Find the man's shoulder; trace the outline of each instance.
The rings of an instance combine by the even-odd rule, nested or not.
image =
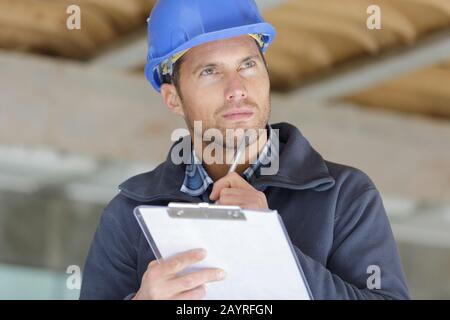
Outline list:
[[[181,175],[184,175],[184,171],[180,166],[168,165],[165,161],[153,169],[130,177],[118,185],[119,192],[107,205],[104,210],[104,214],[111,215],[115,218],[128,219],[138,205],[153,204],[165,201],[167,197],[177,193],[181,187],[180,183]]]
[[[358,168],[352,166],[325,160],[325,162],[330,174],[335,180],[336,183],[334,187],[340,190],[344,189],[346,192],[350,192],[354,193],[363,192],[369,190],[378,190],[375,184],[369,176],[365,172]]]
[[[122,222],[133,217],[133,212],[136,206],[143,205],[144,199],[139,199],[139,197],[144,198],[147,192],[147,189],[151,187],[157,179],[158,173],[158,165],[155,169],[134,175],[126,179],[118,185],[118,191],[110,201],[108,202],[103,211],[103,217],[109,220],[113,219]]]
[[[335,178],[334,192],[333,196],[335,203],[335,216],[344,221],[348,221],[354,219],[358,220],[368,218],[360,218],[364,214],[370,214],[373,220],[377,216],[385,220],[385,212],[383,206],[382,196],[377,187],[370,177],[365,172],[360,169],[347,165],[326,161],[326,163],[331,175]]]
[[[163,166],[164,162],[156,167],[152,170],[137,174],[130,177],[120,183],[118,187],[120,191],[126,194],[129,193],[133,193],[139,196],[144,196],[149,192],[148,188],[155,186],[162,177]]]
[[[133,200],[126,196],[120,191],[106,204],[106,205],[102,213],[101,219],[103,223],[125,226],[123,227],[130,226],[130,221],[133,226],[135,221],[134,213],[134,209],[138,206],[142,204],[137,201]]]

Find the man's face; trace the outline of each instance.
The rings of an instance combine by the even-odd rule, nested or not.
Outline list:
[[[254,39],[247,35],[239,37],[207,43],[190,49],[183,57],[183,61],[180,68],[180,88],[182,111],[189,129],[193,134],[194,121],[202,121],[203,132],[208,129],[213,128],[220,130],[225,138],[226,129],[264,129],[270,114],[270,83],[268,73],[256,43]]]

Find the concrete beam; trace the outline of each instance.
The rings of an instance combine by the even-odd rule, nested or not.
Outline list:
[[[107,49],[96,57],[90,60],[88,64],[92,66],[109,68],[119,70],[128,70],[133,69],[141,65],[146,61],[147,53],[147,37],[145,32],[140,32],[115,44],[114,47]]]
[[[443,32],[419,41],[415,44],[392,50],[376,57],[368,57],[346,65],[304,85],[292,93],[295,95],[316,100],[326,100],[335,99],[355,93],[381,82],[389,80],[412,71],[445,61],[450,59],[450,29]]]

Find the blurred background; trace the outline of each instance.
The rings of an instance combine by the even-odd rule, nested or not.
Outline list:
[[[132,175],[152,169],[166,158],[172,130],[184,126],[183,122],[168,113],[159,96],[145,80],[143,72],[146,56],[146,20],[155,0],[0,0],[0,299],[77,299],[80,291],[66,287],[68,265],[82,266],[103,207],[118,192],[117,185]],[[326,159],[354,166],[366,172],[380,189],[399,248],[412,297],[418,299],[450,299],[450,0],[257,0],[265,18],[277,28],[277,37],[267,54],[272,84],[272,122],[287,121],[296,125]],[[77,4],[81,10],[81,30],[66,29],[67,6]],[[370,30],[366,24],[371,15],[367,10],[370,5],[378,5],[381,10],[381,29]]]

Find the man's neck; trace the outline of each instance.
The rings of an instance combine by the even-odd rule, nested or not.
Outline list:
[[[236,168],[235,172],[242,174],[257,158],[268,139],[267,134],[267,130],[263,130],[263,134],[259,135],[258,140],[246,147],[245,153],[245,160],[240,160]],[[202,159],[202,164],[204,168],[213,181],[216,181],[223,177],[227,174],[233,160],[234,156],[234,152],[227,151],[225,148],[222,151],[225,160],[226,160],[224,164],[216,163],[211,163],[209,164]],[[202,142],[202,148],[201,150],[194,144],[195,151],[197,155],[200,155],[205,149],[208,145],[208,143]]]

